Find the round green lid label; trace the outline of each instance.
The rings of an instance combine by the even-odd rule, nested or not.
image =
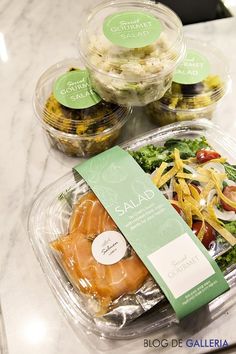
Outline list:
[[[53,89],[53,94],[58,102],[67,107],[75,109],[82,109],[90,107],[100,102],[101,100],[100,96],[93,90],[90,83],[89,76],[87,70],[73,70],[64,74],[57,79],[54,84]]]
[[[177,83],[184,84],[193,84],[201,82],[203,80],[209,75],[210,71],[210,64],[208,60],[205,56],[198,52],[194,50],[188,49],[184,61],[179,65],[175,71],[173,78],[173,81]]]
[[[103,32],[107,39],[111,41],[114,44],[122,47],[131,48],[140,48],[151,44],[159,38],[162,28],[160,21],[155,17],[145,12],[133,11],[129,11],[127,12],[122,12],[114,14],[109,16],[104,20],[103,27]]]

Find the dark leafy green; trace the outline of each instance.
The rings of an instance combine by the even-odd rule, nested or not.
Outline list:
[[[164,145],[169,151],[173,151],[176,147],[180,152],[180,155],[182,159],[186,159],[191,157],[195,157],[198,150],[203,149],[209,147],[205,137],[202,137],[198,139],[171,139],[167,140],[165,144]]]
[[[232,221],[228,223],[227,223],[224,225],[225,227],[231,234],[236,235],[236,221]]]
[[[217,258],[216,261],[218,265],[222,271],[225,271],[227,268],[236,263],[236,246],[235,246],[225,254]]]
[[[232,180],[232,181],[236,182],[236,166],[228,164],[229,163],[225,163],[224,165],[226,173],[228,177],[228,179]]]
[[[170,139],[165,142],[164,146],[160,146],[148,145],[136,151],[130,153],[144,171],[149,173],[153,172],[156,168],[160,166],[162,162],[171,162],[173,159],[172,152],[176,147],[180,152],[181,158],[186,159],[191,157],[195,157],[197,150],[208,147],[208,145],[205,136],[194,140],[188,139]]]
[[[156,168],[160,166],[162,162],[168,162],[172,161],[172,158],[170,152],[165,149],[167,148],[160,146],[148,145],[144,147],[143,147],[136,151],[132,152],[130,152],[133,157],[136,161],[141,167],[144,171],[149,173],[153,172]]]

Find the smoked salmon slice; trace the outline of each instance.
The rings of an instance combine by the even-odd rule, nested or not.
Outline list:
[[[142,285],[149,274],[147,269],[133,250],[129,250],[128,254],[115,264],[105,265],[97,262],[93,256],[92,251],[92,242],[98,235],[105,231],[112,231],[117,230],[117,226],[93,192],[88,192],[80,198],[72,213],[69,225],[69,233],[52,242],[51,246],[59,253],[62,264],[71,282],[82,292],[95,298],[100,306],[96,313],[97,315],[101,315],[107,312],[112,301],[125,294],[132,293],[138,290]]]

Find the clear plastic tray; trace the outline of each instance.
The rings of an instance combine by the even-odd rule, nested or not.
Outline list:
[[[72,194],[72,201],[79,194],[85,193],[88,188],[84,180],[75,181],[72,171],[42,191],[34,203],[29,217],[28,228],[29,236],[36,254],[52,290],[62,309],[69,322],[79,335],[82,326],[87,333],[94,333],[104,338],[117,339],[129,339],[142,336],[154,331],[178,322],[178,321],[171,307],[167,301],[162,301],[137,319],[118,329],[108,322],[104,325],[99,326],[91,315],[88,314],[83,305],[83,300],[78,291],[74,289],[60,265],[48,243],[66,232],[70,215],[67,202],[58,198],[61,194],[70,191]],[[135,150],[148,144],[163,144],[166,140],[174,137],[179,138],[183,137],[194,138],[204,135],[212,146],[224,156],[228,158],[230,163],[236,163],[236,142],[231,138],[223,133],[217,126],[206,120],[198,120],[191,122],[184,122],[167,126],[163,128],[157,129],[124,144],[123,149]],[[196,322],[199,313],[206,312],[206,316],[210,322],[218,317],[236,303],[236,265],[227,269],[225,276],[229,284],[231,289],[227,292],[214,300],[202,309],[189,316],[187,320]]]

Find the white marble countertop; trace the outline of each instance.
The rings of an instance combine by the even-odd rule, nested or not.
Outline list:
[[[58,305],[50,290],[35,256],[28,238],[26,227],[28,212],[33,199],[42,188],[67,172],[78,160],[64,157],[49,148],[45,142],[42,132],[34,117],[32,106],[32,96],[35,84],[40,74],[52,64],[64,58],[77,56],[76,39],[84,13],[98,0],[61,0],[42,1],[30,0],[1,0],[0,5],[0,93],[1,97],[0,122],[0,159],[1,163],[0,184],[1,197],[0,214],[1,235],[0,258],[0,295],[5,322],[9,350],[10,354],[81,354],[105,352],[110,353],[152,353],[158,350],[144,348],[142,339],[126,342],[114,342],[98,341],[83,332],[76,336],[61,313]],[[233,82],[236,83],[236,19],[224,19],[186,27],[186,32],[198,38],[209,40],[223,51],[231,64]],[[236,305],[223,315],[207,325],[184,329],[184,334],[196,339],[205,338],[227,339],[229,343],[236,342],[235,327]],[[236,90],[234,85],[218,112],[215,121],[221,125],[223,129],[236,137]],[[140,116],[133,119],[132,134],[136,135],[143,129],[149,129],[149,125],[144,125]],[[162,336],[182,337],[178,329],[174,327],[170,331],[163,331]],[[184,352],[188,354],[188,349],[167,349],[168,353]],[[160,334],[155,333],[148,338],[160,338]],[[131,129],[127,129],[127,136],[131,135]],[[205,350],[199,350],[190,352],[201,353]]]

